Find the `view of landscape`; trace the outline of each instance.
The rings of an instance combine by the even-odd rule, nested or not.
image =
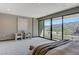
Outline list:
[[[43,24],[44,22],[43,21],[39,21],[39,36],[43,37],[43,33],[44,29],[43,26],[44,28]]]
[[[75,40],[79,38],[79,14],[75,14],[73,15],[64,16],[63,19],[63,38],[66,39],[70,39]],[[59,18],[53,18],[52,21],[52,41],[53,39],[56,40],[61,40],[62,38],[62,17],[57,17]],[[51,25],[50,27],[51,23],[51,20],[49,19],[50,20],[45,20],[41,25],[43,26],[39,26],[41,27],[41,31],[40,32],[42,37],[44,33],[44,35],[45,38],[50,38],[51,33],[49,32],[51,32],[50,29]],[[44,26],[42,25],[44,24]],[[44,31],[44,32],[43,33],[43,31]]]
[[[68,39],[77,40],[79,37],[79,14],[73,14],[75,15],[64,16],[63,22],[64,28],[64,33],[63,31],[64,39]]]
[[[45,35],[44,36],[45,38],[49,38],[50,40],[50,32],[51,20],[49,19],[50,20],[45,20],[44,23],[44,31]]]
[[[59,18],[53,18],[52,21],[52,40],[62,40],[62,17],[57,17]]]

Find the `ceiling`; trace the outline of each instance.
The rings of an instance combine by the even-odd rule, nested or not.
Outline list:
[[[22,16],[31,17],[37,18],[40,17],[51,14],[57,12],[67,9],[72,8],[78,6],[79,6],[79,3],[0,3],[0,13],[5,13],[9,14]]]

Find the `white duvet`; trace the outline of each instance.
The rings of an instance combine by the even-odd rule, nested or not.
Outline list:
[[[79,55],[79,41],[73,41],[69,43],[58,47],[47,52],[46,55]]]
[[[79,55],[79,41],[73,41],[71,42],[66,44],[55,48],[47,52],[46,55]]]
[[[22,40],[12,41],[8,41],[0,42],[0,55],[25,55],[32,54],[33,49],[32,51],[29,50],[29,46],[32,45],[35,47],[36,47],[43,44],[48,43],[55,42],[53,41],[48,40],[41,38],[37,37],[37,38],[28,39]],[[69,43],[58,47],[51,50],[46,53],[46,55],[67,55],[65,54],[69,55],[73,55],[72,54],[76,55],[79,54],[79,41],[73,41]]]
[[[31,54],[31,50],[30,52],[29,48],[30,45],[36,46],[47,43],[52,42],[52,41],[41,38],[37,37],[35,38],[27,39],[23,40],[19,40],[7,41],[0,42],[0,55],[27,55]]]

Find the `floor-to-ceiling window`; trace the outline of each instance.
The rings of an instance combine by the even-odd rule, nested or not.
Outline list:
[[[64,39],[77,40],[79,37],[79,14],[71,14],[73,15],[68,15],[54,18],[46,19],[48,20],[43,20],[39,21],[39,34],[41,37],[48,38],[54,40],[60,40]],[[52,20],[52,21],[51,22],[51,20]],[[52,25],[52,26],[51,27],[51,25]],[[51,33],[52,33],[52,34],[51,35]],[[52,37],[51,38],[51,36],[52,36]]]
[[[71,15],[63,16],[63,31],[64,39],[73,39],[74,40],[79,39],[79,14],[73,14]]]
[[[50,30],[51,20],[49,19],[45,20],[44,21],[44,37],[50,39],[50,33],[51,31]]]
[[[40,23],[38,24],[39,26],[39,33],[38,33],[40,37],[44,37],[44,21],[42,20],[38,22]]]
[[[62,17],[58,17],[56,18],[52,18],[52,40],[62,40]]]
[[[41,20],[39,22],[39,36],[42,37],[54,40],[62,40],[62,17],[58,17],[56,18],[51,19]],[[52,36],[51,38],[51,34],[52,32]],[[52,21],[51,22],[51,20],[52,20]],[[52,25],[52,26],[51,27],[51,25]],[[52,29],[52,30],[51,31],[51,29]]]

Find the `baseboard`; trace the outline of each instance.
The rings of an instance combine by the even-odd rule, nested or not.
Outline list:
[[[9,41],[14,40],[16,39],[6,39],[4,40],[0,40],[0,42],[5,41]]]

